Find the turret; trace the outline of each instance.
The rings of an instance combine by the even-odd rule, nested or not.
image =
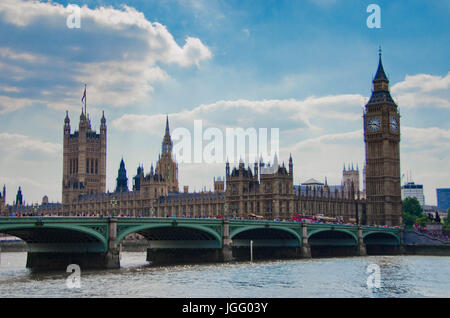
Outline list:
[[[137,169],[137,173],[133,178],[134,183],[133,186],[133,192],[134,190],[139,191],[140,189],[141,180],[144,176],[144,172],[142,167],[140,165]]]
[[[101,134],[106,135],[106,129],[107,131],[106,123],[106,119],[104,113],[104,111],[102,111],[102,115],[100,128],[100,132]]]
[[[64,120],[64,135],[69,135],[71,130],[70,125],[70,120],[68,115],[68,111],[66,111],[66,116]]]
[[[23,203],[23,198],[22,193],[20,185],[16,196],[16,198],[15,205],[17,206],[21,206]]]
[[[379,62],[377,71],[373,81],[373,91],[375,92],[379,92],[383,91],[388,92],[389,90],[389,81],[385,73],[382,62],[381,55],[381,49],[380,47],[379,54]]]
[[[80,117],[79,127],[79,131],[87,130],[89,127],[89,123],[87,119],[86,114],[84,112],[83,108],[81,109],[82,111]]]
[[[127,178],[125,166],[123,158],[122,158],[118,172],[118,176],[116,179],[116,192],[127,192],[128,190],[128,178]]]
[[[168,116],[166,116],[166,124],[165,133],[162,144],[162,157],[171,156],[173,144],[171,139],[169,125]]]
[[[293,176],[293,161],[292,156],[290,153],[289,164],[289,175],[292,176]]]
[[[243,170],[245,165],[243,160],[244,159],[240,158],[239,165],[239,170]]]

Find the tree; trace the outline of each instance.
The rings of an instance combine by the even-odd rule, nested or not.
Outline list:
[[[406,212],[403,212],[403,223],[406,227],[407,228],[412,228],[413,225],[416,221],[416,217]]]
[[[450,229],[450,219],[449,215],[450,211],[450,208],[448,208],[447,211],[447,216],[448,217],[444,218],[444,223],[443,227],[447,229]]]
[[[406,198],[403,202],[403,223],[407,228],[411,228],[414,224],[416,222],[420,223],[424,223],[424,220],[421,220],[421,222],[418,222],[418,219],[424,217],[423,212],[423,210],[417,198],[411,197],[413,198]]]
[[[420,204],[416,197],[408,197],[403,200],[403,212],[405,212],[416,217],[422,217],[423,215],[423,209]]]
[[[424,216],[417,218],[416,217],[416,222],[422,227],[426,227],[426,224],[429,223],[430,223],[429,217],[425,215]]]

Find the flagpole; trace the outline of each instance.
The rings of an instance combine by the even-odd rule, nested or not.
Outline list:
[[[86,85],[85,83],[85,115],[87,116],[86,102],[87,98]]]

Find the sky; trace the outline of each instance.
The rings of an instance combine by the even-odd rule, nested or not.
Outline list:
[[[378,65],[378,50],[381,45],[384,68],[390,81],[391,94],[398,105],[401,116],[401,170],[404,184],[409,179],[424,186],[425,204],[436,205],[436,188],[450,187],[450,36],[450,3],[445,0],[426,1],[270,0],[61,1],[41,1],[1,0],[0,8],[0,184],[6,184],[8,203],[12,203],[20,185],[26,202],[40,202],[45,194],[52,202],[61,201],[63,127],[65,114],[68,110],[73,132],[78,127],[84,84],[87,84],[87,108],[93,127],[98,133],[103,110],[107,121],[107,189],[113,192],[120,161],[124,157],[130,187],[138,165],[142,164],[146,173],[157,160],[164,132],[165,119],[168,114],[171,129],[186,128],[193,134],[194,120],[202,120],[203,129],[217,128],[225,133],[227,127],[279,129],[279,160],[287,163],[290,153],[294,163],[294,184],[313,178],[333,184],[341,184],[343,165],[364,166],[363,109],[371,94],[372,80]],[[213,188],[213,178],[225,175],[225,163],[179,163],[179,183],[196,190]],[[380,7],[381,28],[369,28],[367,7],[374,3]],[[80,6],[80,28],[68,28],[67,21],[74,12],[69,5]],[[253,167],[254,157],[245,160]]]

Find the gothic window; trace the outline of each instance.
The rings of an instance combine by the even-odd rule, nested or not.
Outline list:
[[[272,201],[266,201],[267,211],[268,212],[272,212]]]
[[[279,187],[279,193],[282,194],[282,185],[280,182]]]
[[[97,176],[98,172],[98,159],[95,159],[95,173]]]
[[[94,159],[91,159],[91,174],[95,173],[94,172]]]
[[[73,160],[71,159],[69,161],[70,165],[70,169],[69,170],[71,175],[72,173],[72,166]]]
[[[86,173],[89,173],[89,159],[86,159]]]
[[[238,212],[238,210],[237,203],[233,203],[232,206],[232,212],[233,214],[237,214]]]

